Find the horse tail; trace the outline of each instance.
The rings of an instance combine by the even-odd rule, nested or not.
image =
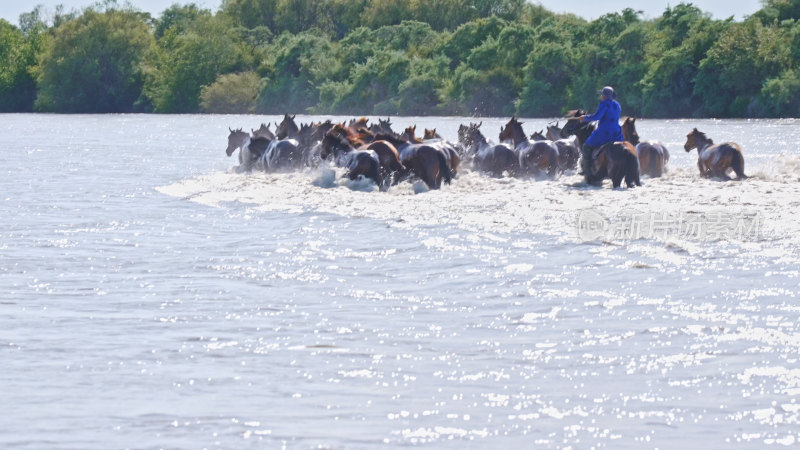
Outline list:
[[[738,179],[744,179],[748,178],[744,173],[744,161],[743,156],[740,151],[735,151],[735,155],[732,159],[731,165],[733,170],[736,174]]]
[[[438,156],[440,168],[440,172],[446,184],[450,184],[452,179],[452,173],[449,164],[445,155],[444,156],[444,151],[436,149],[436,153]]]

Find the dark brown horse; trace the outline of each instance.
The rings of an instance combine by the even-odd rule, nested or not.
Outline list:
[[[467,127],[459,126],[459,143],[463,146],[465,160],[472,163],[473,169],[494,177],[501,177],[506,173],[515,177],[520,171],[520,165],[517,153],[508,144],[490,144],[480,130],[482,122],[477,124],[472,123]]]
[[[346,168],[346,173],[343,175],[351,180],[356,180],[360,176],[364,178],[372,179],[381,190],[385,190],[385,185],[380,173],[380,167],[377,154],[370,150],[358,150],[354,148],[348,139],[349,130],[342,124],[334,126],[331,130],[326,133],[322,141],[320,156],[323,160],[328,159],[332,154],[335,166]]]
[[[688,152],[695,148],[698,150],[698,166],[701,176],[706,177],[715,177],[727,180],[731,180],[727,172],[732,171],[737,175],[737,179],[744,179],[748,177],[744,174],[744,160],[741,147],[737,144],[732,142],[727,142],[720,144],[714,144],[713,140],[709,138],[695,127],[687,136],[687,140],[683,148]]]
[[[588,184],[599,186],[605,178],[611,178],[613,187],[619,188],[624,177],[627,187],[631,188],[636,185],[641,186],[639,171],[639,163],[635,148],[628,142],[619,141],[607,143],[593,150],[589,174],[585,175],[585,179]],[[562,130],[562,136],[566,137],[576,135],[578,145],[582,146],[594,130],[594,125],[587,122],[582,122],[579,117],[569,119]]]
[[[271,140],[275,139],[276,137],[270,129],[270,124],[262,123],[259,129],[255,130],[251,129],[251,133],[253,137],[262,137]]]
[[[390,117],[385,120],[385,121],[379,118],[377,123],[373,123],[369,128],[370,131],[375,134],[382,133],[390,133],[388,134],[394,133],[391,127]]]
[[[528,140],[520,122],[513,116],[508,123],[500,129],[499,140],[512,142],[518,157],[521,173],[533,176],[541,176],[545,175],[550,178],[554,178],[559,168],[558,161],[558,151],[552,141],[546,139],[536,140]],[[539,137],[545,138],[540,132]]]
[[[308,126],[301,125],[298,135],[298,141],[301,148],[305,154],[305,161],[307,166],[312,167],[318,167],[322,159],[320,155],[322,147],[321,142],[327,132],[334,126],[330,119],[323,122],[313,123]]]
[[[660,142],[656,141],[641,141],[635,127],[636,118],[626,117],[622,125],[622,130],[624,139],[634,145],[638,155],[640,166],[640,172],[653,178],[662,176],[666,169],[666,164],[669,159],[669,153],[665,146]]]
[[[457,176],[456,175],[460,166],[461,156],[458,146],[449,141],[445,140],[435,129],[429,129],[425,128],[423,136],[423,142],[441,150],[444,152],[453,176]]]
[[[294,120],[297,115],[290,116],[285,113],[283,121],[279,124],[277,126],[275,134],[278,139],[296,139],[298,136],[299,129],[297,125]]]
[[[403,179],[410,175],[414,175],[420,179],[431,189],[440,189],[442,181],[449,184],[452,178],[452,173],[444,152],[426,143],[410,142],[394,133],[380,133],[375,136],[376,140],[389,141],[398,151],[402,165],[406,168],[406,173],[399,179]]]

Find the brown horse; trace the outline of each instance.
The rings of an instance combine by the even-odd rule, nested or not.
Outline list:
[[[294,120],[297,115],[290,116],[286,113],[282,122],[278,124],[276,129],[275,136],[279,139],[297,139],[298,135],[299,129],[297,125]]]
[[[629,189],[635,185],[641,186],[639,171],[639,163],[635,148],[628,142],[621,141],[607,143],[592,151],[592,163],[590,167],[590,173],[584,176],[587,184],[599,186],[605,178],[611,178],[613,187],[620,188],[623,177]],[[569,119],[562,130],[562,136],[566,137],[576,135],[578,145],[582,146],[594,130],[594,126],[590,123],[581,121],[579,117]]]
[[[458,150],[457,145],[445,140],[435,129],[429,129],[425,128],[423,136],[423,142],[441,150],[444,152],[453,176],[456,176],[461,163],[461,155]]]
[[[385,190],[385,185],[381,176],[379,168],[379,161],[376,153],[369,150],[359,150],[355,149],[347,138],[349,129],[348,131],[343,123],[335,126],[326,133],[322,141],[320,156],[324,161],[332,155],[336,166],[343,167],[347,169],[344,175],[351,180],[355,180],[360,176],[364,178],[372,179],[381,190]]]
[[[518,157],[521,172],[533,176],[541,176],[545,174],[550,178],[554,178],[559,167],[558,162],[558,151],[552,141],[546,139],[536,140],[528,140],[522,128],[522,123],[512,117],[508,123],[500,129],[499,140],[512,142]],[[537,137],[545,138],[540,132]]]
[[[369,119],[366,117],[362,117],[358,119],[351,119],[346,127],[352,131],[357,131],[362,128],[369,129],[368,123]]]
[[[640,164],[640,172],[653,178],[662,176],[666,169],[666,164],[669,159],[669,153],[665,146],[660,142],[656,141],[641,141],[635,127],[635,118],[626,117],[622,125],[622,130],[624,139],[634,145],[637,152]]]
[[[732,171],[737,175],[737,179],[744,179],[748,177],[744,174],[744,160],[741,147],[737,144],[732,142],[727,142],[720,144],[714,144],[713,140],[709,138],[695,127],[687,136],[687,140],[684,146],[685,152],[690,152],[693,148],[698,148],[698,168],[702,177],[715,177],[730,180],[728,172]]]
[[[410,142],[395,133],[380,133],[375,136],[376,140],[388,141],[398,150],[401,162],[406,171],[398,181],[407,177],[412,174],[419,178],[431,189],[440,189],[442,181],[450,185],[452,174],[444,152],[426,143]]]

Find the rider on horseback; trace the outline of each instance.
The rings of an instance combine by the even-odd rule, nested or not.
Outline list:
[[[624,140],[619,122],[621,111],[621,106],[616,100],[616,96],[614,90],[611,86],[605,86],[601,92],[601,101],[596,111],[593,115],[584,115],[580,117],[581,122],[592,121],[598,121],[598,127],[589,137],[584,144],[582,148],[581,171],[580,175],[591,175],[591,169],[592,151],[597,148],[609,142],[620,141]]]

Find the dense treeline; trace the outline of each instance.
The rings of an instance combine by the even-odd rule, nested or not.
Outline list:
[[[0,111],[201,113],[206,112],[310,113],[364,115],[463,115],[553,117],[575,107],[594,108],[598,87],[614,85],[626,114],[649,117],[800,117],[800,0],[765,0],[763,8],[743,21],[716,20],[688,2],[667,8],[660,17],[646,21],[632,8],[587,21],[576,16],[557,14],[522,0],[225,0],[216,12],[191,4],[171,6],[156,18],[113,0],[106,1],[78,12],[58,8],[48,14],[40,7],[20,16],[18,27],[0,19]]]

